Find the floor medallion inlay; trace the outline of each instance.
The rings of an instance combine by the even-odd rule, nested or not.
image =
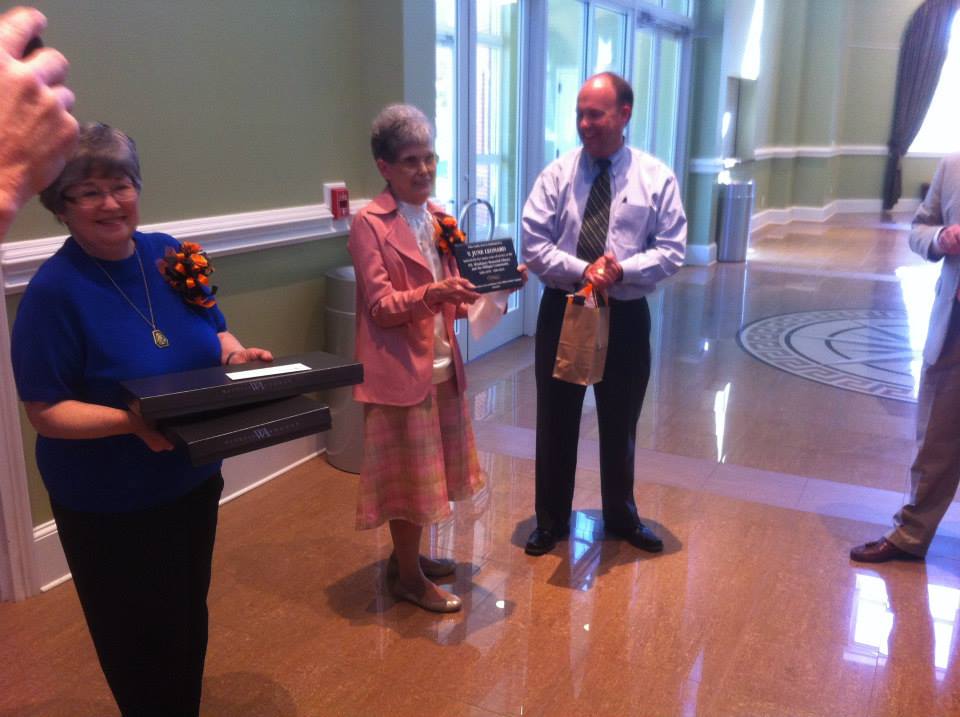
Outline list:
[[[905,402],[915,402],[921,347],[911,345],[908,317],[906,311],[875,309],[844,309],[791,313],[763,318],[742,328],[738,334],[738,341],[746,352],[770,366],[807,379],[838,388]]]

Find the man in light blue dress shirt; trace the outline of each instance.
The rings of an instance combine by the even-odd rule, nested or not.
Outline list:
[[[602,73],[588,79],[577,96],[577,127],[583,146],[553,161],[540,175],[524,207],[522,222],[523,261],[545,284],[538,317],[535,350],[535,370],[537,389],[536,491],[537,526],[526,544],[526,553],[537,556],[550,551],[569,531],[584,387],[552,378],[552,374],[567,295],[587,282],[609,297],[611,318],[608,350],[603,380],[594,385],[598,418],[603,515],[606,531],[650,552],[661,552],[664,543],[639,519],[633,494],[635,434],[650,371],[650,316],[646,298],[660,281],[677,272],[685,257],[686,220],[675,175],[667,166],[655,158],[625,144],[623,135],[632,113],[633,93],[628,83],[614,73]]]

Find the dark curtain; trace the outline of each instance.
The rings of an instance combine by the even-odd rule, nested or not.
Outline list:
[[[888,155],[884,179],[883,208],[889,211],[901,196],[901,159],[918,133],[931,103],[948,49],[950,25],[959,0],[925,0],[912,16],[904,33],[899,58],[891,135],[888,142]]]

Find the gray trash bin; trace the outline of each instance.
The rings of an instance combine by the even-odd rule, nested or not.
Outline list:
[[[716,228],[718,251],[718,262],[742,262],[746,260],[755,195],[755,187],[752,180],[744,182],[733,182],[719,185],[719,196]]]
[[[326,435],[328,462],[338,469],[353,473],[360,473],[363,451],[363,407],[352,398],[352,386],[329,390],[327,396],[331,412],[332,426]],[[350,360],[355,358],[355,303],[356,280],[353,266],[343,266],[326,273],[325,338],[324,350]]]

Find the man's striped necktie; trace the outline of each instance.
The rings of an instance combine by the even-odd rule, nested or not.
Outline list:
[[[609,171],[610,159],[598,159],[596,164],[600,170],[592,185],[584,213],[583,220],[577,243],[577,257],[589,263],[593,263],[604,254],[608,229],[611,200],[611,193]]]

